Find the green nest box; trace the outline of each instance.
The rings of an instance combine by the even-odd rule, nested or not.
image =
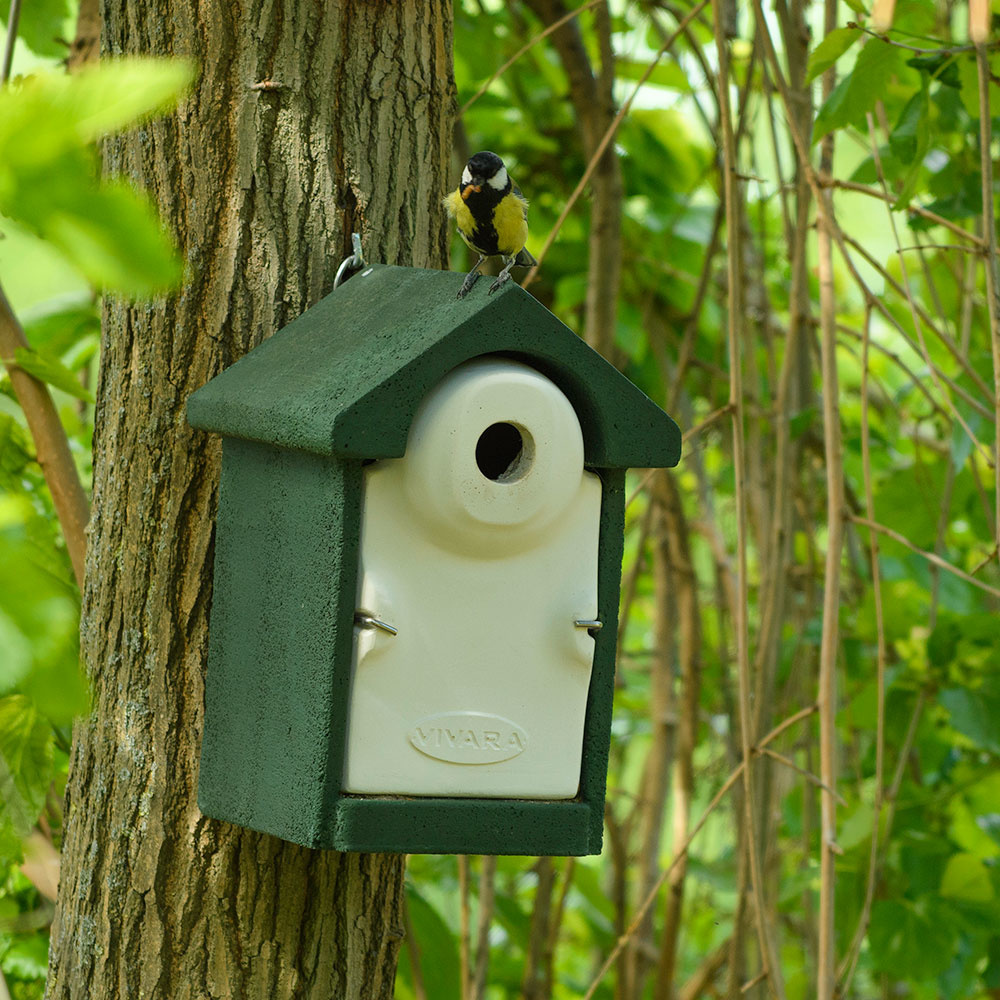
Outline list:
[[[490,297],[481,286],[459,301],[460,274],[377,265],[366,269],[192,395],[187,410],[191,424],[224,437],[198,802],[205,814],[313,847],[375,852],[581,855],[600,852],[611,718],[624,517],[625,469],[675,466],[681,438],[674,421],[514,282]]]

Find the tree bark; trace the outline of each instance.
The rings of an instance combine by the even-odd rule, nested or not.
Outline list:
[[[84,595],[82,647],[93,686],[93,713],[75,728],[67,794],[62,883],[51,943],[48,998],[67,998],[361,998],[390,998],[402,927],[402,858],[313,851],[201,816],[196,794],[220,449],[217,439],[189,428],[183,408],[191,392],[330,291],[334,274],[358,230],[368,260],[439,268],[446,263],[447,243],[441,208],[455,111],[451,61],[451,4],[445,0],[323,4],[281,0],[254,9],[223,0],[207,5],[186,0],[104,0],[104,53],[183,55],[198,61],[200,78],[176,113],[107,142],[105,167],[148,188],[177,239],[187,265],[184,287],[153,305],[106,302],[94,450],[94,498]]]

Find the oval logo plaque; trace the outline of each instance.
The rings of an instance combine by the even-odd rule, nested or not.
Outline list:
[[[409,741],[416,750],[428,756],[444,762],[467,765],[479,765],[506,761],[522,753],[527,746],[528,736],[522,728],[506,718],[489,713],[460,711],[431,715],[417,722],[408,734]]]

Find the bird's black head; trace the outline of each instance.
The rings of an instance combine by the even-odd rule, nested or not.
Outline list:
[[[460,188],[464,200],[468,201],[470,195],[482,193],[499,199],[509,188],[511,183],[502,159],[491,151],[481,151],[474,154],[469,160],[463,173]]]

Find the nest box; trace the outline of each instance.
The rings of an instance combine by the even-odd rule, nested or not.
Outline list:
[[[198,803],[205,814],[313,847],[353,851],[557,855],[600,852],[611,716],[624,517],[625,469],[674,466],[680,455],[680,434],[673,420],[514,282],[490,297],[481,286],[459,301],[460,274],[376,265],[364,270],[192,395],[187,408],[191,424],[224,437]]]

